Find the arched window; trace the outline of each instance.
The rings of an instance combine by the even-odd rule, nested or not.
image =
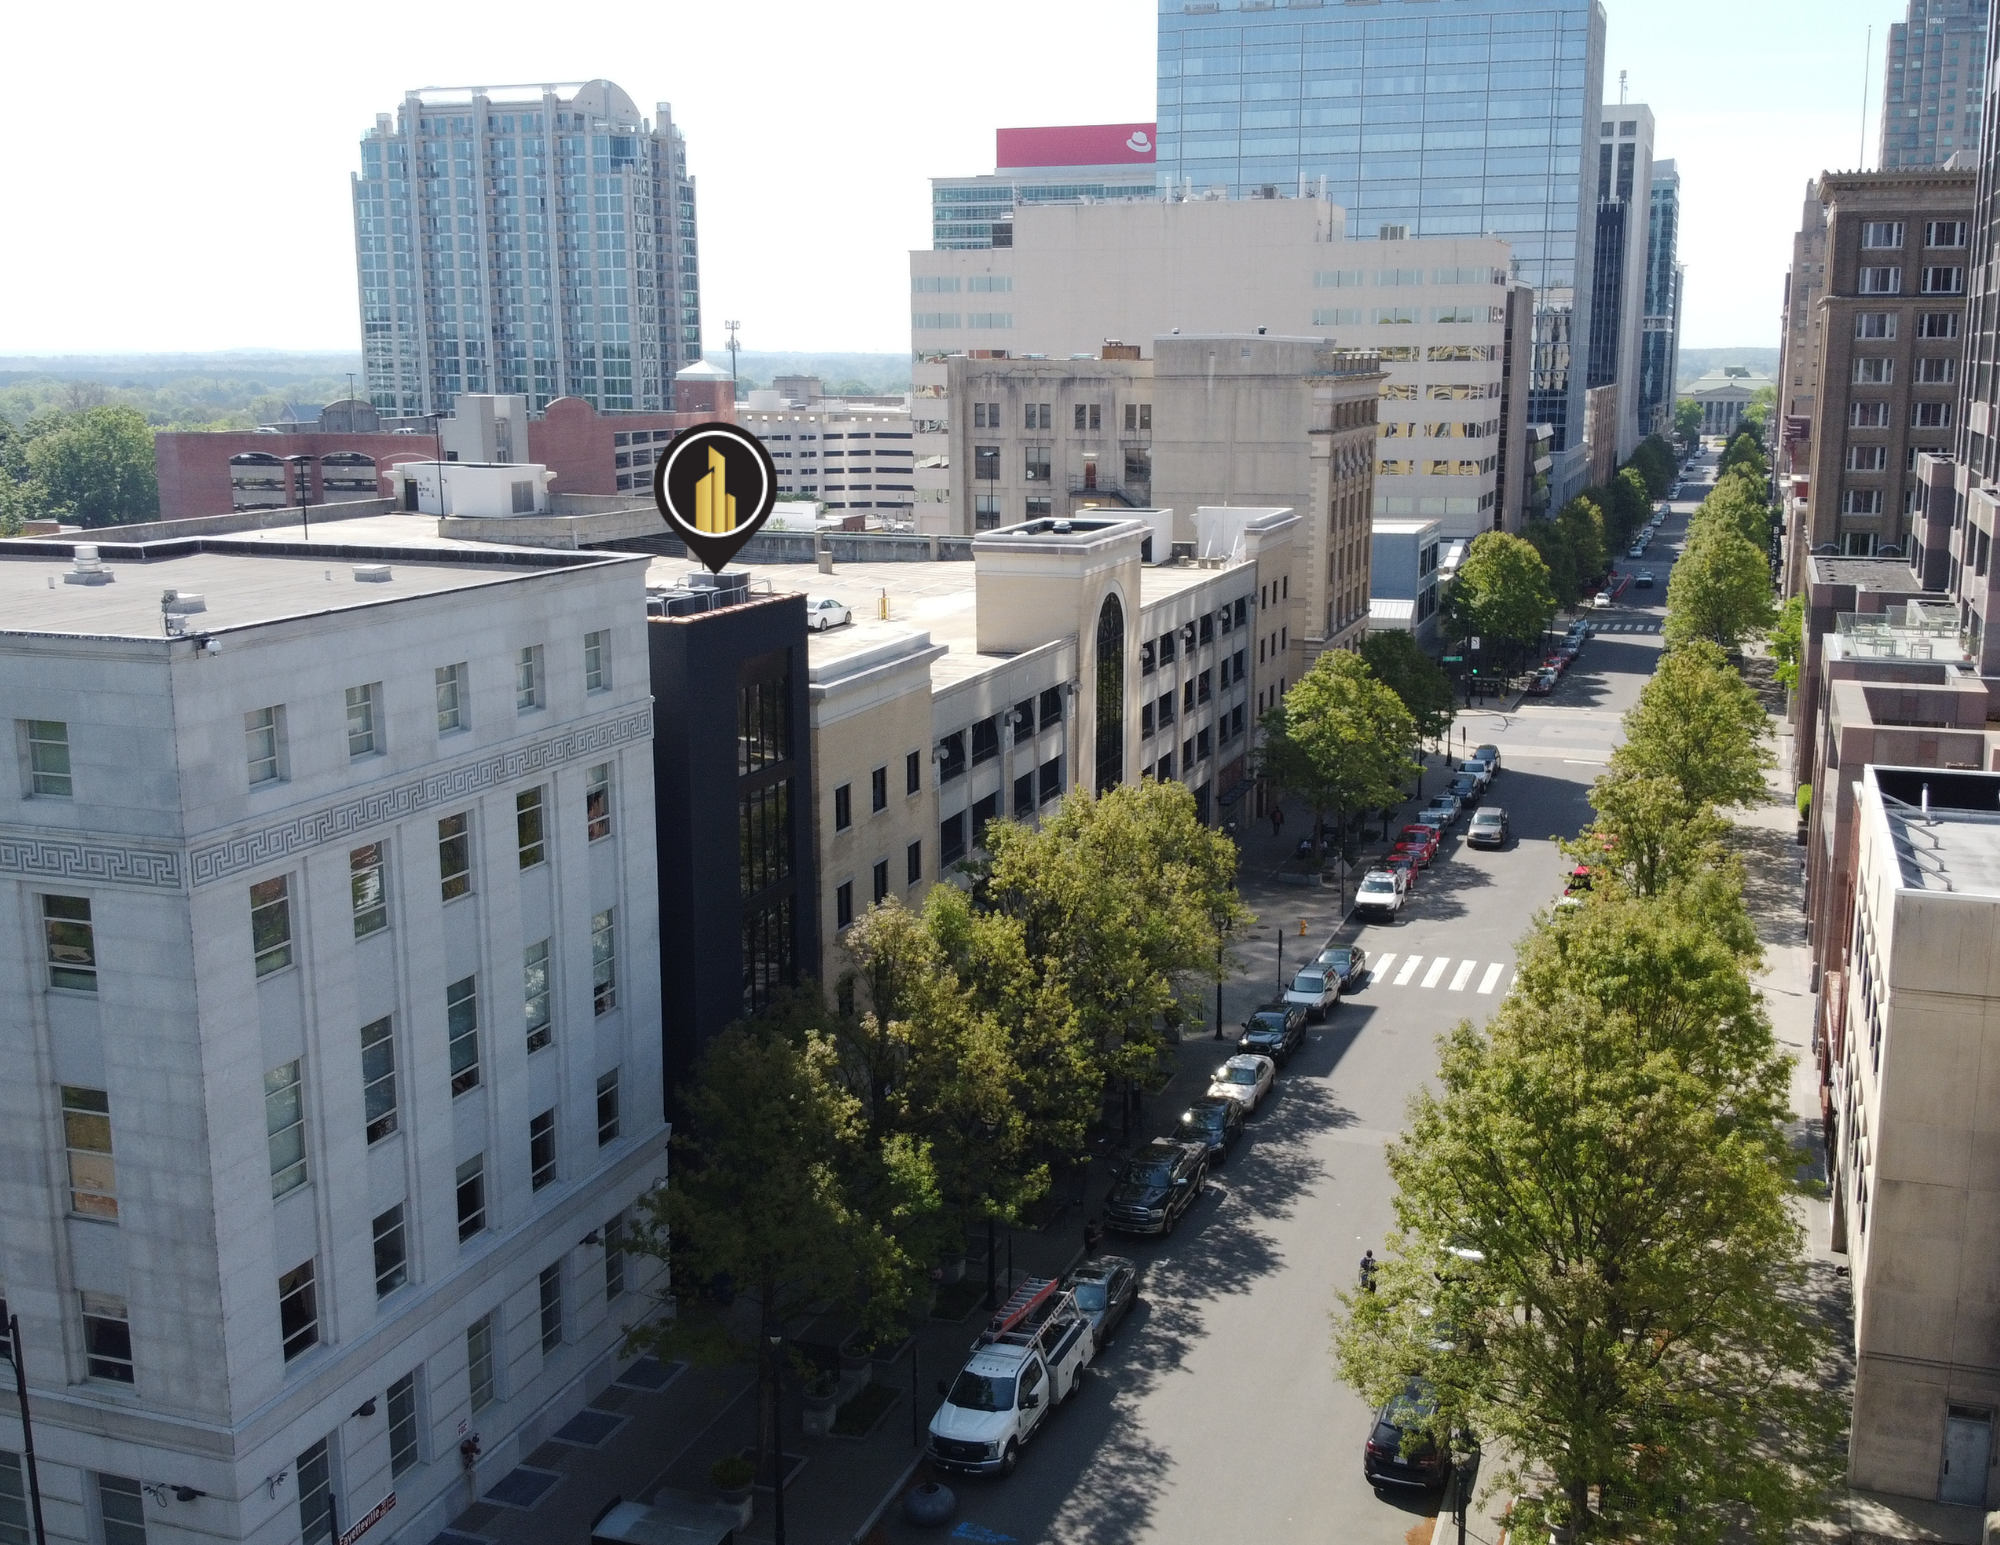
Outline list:
[[[1096,790],[1101,794],[1122,782],[1124,710],[1123,703],[1125,637],[1122,605],[1115,595],[1106,596],[1100,611],[1096,640]]]

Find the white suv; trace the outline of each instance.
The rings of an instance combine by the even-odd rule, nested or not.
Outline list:
[[[1393,919],[1399,915],[1407,899],[1407,877],[1403,870],[1372,870],[1364,877],[1357,892],[1355,906],[1357,911]]]

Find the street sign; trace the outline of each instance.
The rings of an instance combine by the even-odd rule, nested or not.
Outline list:
[[[1478,651],[1481,647],[1481,640],[1477,635],[1470,638],[1469,643],[1471,650]]]
[[[1463,663],[1464,657],[1460,655],[1448,655],[1441,658],[1443,663]]]

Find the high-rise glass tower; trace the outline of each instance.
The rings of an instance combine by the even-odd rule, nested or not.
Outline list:
[[[1550,424],[1566,461],[1581,454],[1596,189],[1580,172],[1584,147],[1596,144],[1606,21],[1599,0],[1387,0],[1360,15],[1268,9],[1249,0],[1160,0],[1157,135],[1161,186],[1198,197],[1217,187],[1228,197],[1323,195],[1349,210],[1348,231],[1370,238],[1391,227],[1416,237],[1492,233],[1510,241],[1519,275],[1536,290],[1536,334],[1530,409],[1533,421]]]
[[[395,122],[383,113],[361,141],[361,170],[352,183],[367,391],[377,410],[400,414],[448,411],[460,392],[522,394],[536,410],[559,396],[580,396],[599,409],[671,410],[673,375],[702,355],[695,198],[683,139],[663,102],[648,123],[620,87],[594,82],[427,90],[407,94]]]
[[[1907,20],[1890,24],[1885,62],[1878,170],[1940,166],[1958,152],[1975,153],[1979,147],[1989,11],[1988,0],[1910,0]]]
[[[1674,160],[1653,161],[1638,388],[1638,426],[1641,436],[1671,433],[1680,335],[1681,270],[1677,256],[1680,185]]]
[[[1616,457],[1621,462],[1630,457],[1641,435],[1638,384],[1646,274],[1646,242],[1650,217],[1654,119],[1649,108],[1642,104],[1605,104],[1600,122],[1596,174],[1597,199],[1587,383],[1592,388],[1614,383],[1618,387]]]

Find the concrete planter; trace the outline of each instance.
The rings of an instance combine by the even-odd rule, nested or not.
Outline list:
[[[802,1399],[801,1412],[802,1429],[807,1437],[826,1437],[830,1431],[838,1409],[840,1395],[836,1391],[824,1394],[807,1393]]]

